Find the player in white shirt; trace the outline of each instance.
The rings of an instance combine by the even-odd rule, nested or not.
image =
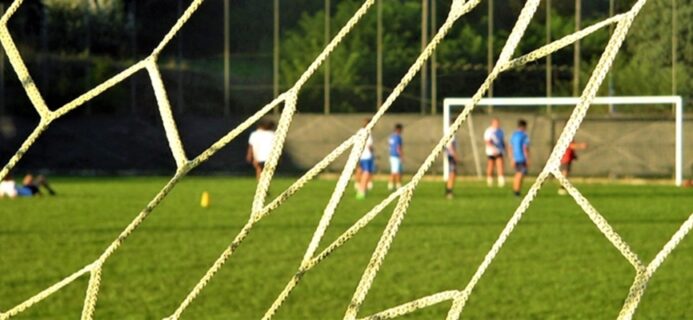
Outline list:
[[[490,188],[493,184],[493,172],[495,167],[498,179],[498,186],[502,188],[505,184],[504,169],[504,155],[506,152],[506,147],[504,133],[500,126],[500,122],[498,118],[494,118],[491,120],[491,124],[484,132],[485,151],[487,158],[487,183]]]
[[[453,199],[453,191],[458,170],[457,168],[460,161],[457,150],[457,143],[455,137],[454,137],[448,144],[445,149],[445,156],[447,157],[449,166],[448,177],[445,187],[445,195],[447,199]]]
[[[265,162],[269,159],[274,143],[275,134],[273,130],[275,124],[271,121],[261,120],[258,124],[256,131],[252,132],[249,138],[246,160],[254,166],[258,180],[261,173],[264,168]]]
[[[366,138],[366,143],[363,151],[360,157],[359,166],[357,170],[357,199],[361,199],[365,198],[366,193],[369,189],[369,185],[372,185],[372,177],[375,170],[375,165],[374,144],[371,134]],[[365,121],[364,128],[370,121],[370,119],[366,119]]]

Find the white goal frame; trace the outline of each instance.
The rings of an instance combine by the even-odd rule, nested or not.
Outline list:
[[[597,97],[593,100],[592,105],[628,105],[661,104],[671,104],[675,106],[675,186],[681,186],[683,181],[683,102],[682,96],[613,96],[611,97]],[[501,98],[484,98],[476,105],[483,106],[546,106],[550,105],[554,106],[575,106],[580,102],[580,98],[576,97],[503,97]],[[451,109],[455,106],[463,106],[472,101],[472,98],[445,98],[443,105],[443,134],[447,133],[450,127]],[[477,174],[480,178],[482,175],[480,156],[479,151],[476,143],[472,143],[472,148]],[[467,121],[471,140],[475,142],[476,140],[474,133],[472,120],[470,115]],[[446,180],[448,177],[448,172],[449,165],[447,157],[443,157],[444,161],[443,174]]]

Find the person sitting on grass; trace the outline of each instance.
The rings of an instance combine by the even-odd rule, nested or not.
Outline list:
[[[17,185],[10,174],[7,175],[0,184],[0,198],[6,197],[10,198],[39,196],[42,195],[41,191],[41,187],[47,190],[50,195],[55,195],[56,193],[50,186],[47,180],[44,176],[40,175],[36,177],[29,173],[25,176],[21,185]]]

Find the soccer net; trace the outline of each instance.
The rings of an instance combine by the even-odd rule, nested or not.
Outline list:
[[[595,97],[591,105],[608,105],[614,108],[618,106],[629,108],[637,108],[654,105],[674,105],[674,130],[670,133],[674,140],[674,150],[672,160],[674,170],[670,173],[674,178],[675,186],[681,186],[683,181],[684,163],[683,145],[684,141],[683,128],[683,100],[681,96],[614,96],[610,97]],[[482,98],[476,105],[480,106],[501,107],[506,107],[514,109],[520,109],[528,106],[539,107],[571,107],[580,103],[580,98],[576,97],[505,97],[501,98]],[[474,160],[476,175],[482,177],[482,166],[480,161],[483,157],[479,147],[484,145],[483,139],[477,139],[471,114],[467,121],[470,139],[470,145]],[[451,113],[462,108],[473,100],[469,98],[451,98],[444,99],[443,110],[443,130],[444,134],[450,131]],[[448,157],[444,157],[443,173],[446,180],[449,170]],[[611,145],[612,149],[618,148],[618,145]],[[625,159],[628,161],[633,159]]]
[[[297,106],[298,93],[326,59],[372,7],[376,0],[366,0],[292,86],[198,155],[191,158],[187,155],[172,114],[166,88],[159,71],[158,56],[202,4],[204,0],[194,0],[150,55],[63,106],[53,109],[49,108],[28,71],[8,29],[8,21],[22,5],[23,0],[15,0],[0,20],[0,41],[14,70],[41,119],[38,125],[0,172],[0,177],[5,177],[44,131],[55,121],[141,70],[150,77],[167,138],[177,169],[169,181],[100,255],[83,267],[21,303],[0,313],[0,319],[5,320],[17,315],[84,276],[89,277],[82,309],[82,319],[92,319],[97,305],[103,267],[109,259],[152,213],[183,177],[207,160],[271,110],[283,105],[278,123],[274,148],[259,181],[248,220],[228,246],[185,297],[171,297],[181,301],[168,318],[177,320],[206,287],[257,225],[342,154],[349,152],[348,159],[297,270],[262,318],[271,319],[303,277],[310,276],[310,271],[351,239],[392,203],[396,204],[350,301],[345,301],[345,319],[385,319],[399,316],[443,302],[451,303],[447,319],[458,319],[475,287],[535,198],[540,188],[551,175],[556,177],[604,235],[632,265],[636,274],[630,290],[625,296],[619,319],[630,319],[634,314],[649,281],[662,263],[693,227],[693,213],[681,226],[651,262],[645,263],[640,258],[579,191],[559,171],[559,160],[581,124],[634,20],[648,0],[639,0],[627,11],[590,26],[519,57],[513,55],[537,10],[541,0],[526,1],[493,69],[461,112],[452,123],[449,131],[441,137],[409,182],[366,213],[346,231],[322,250],[318,250],[348,184],[369,133],[416,75],[460,18],[480,4],[481,0],[453,0],[447,17],[430,42],[377,111],[368,125],[357,131],[275,198],[267,201],[268,191]],[[542,58],[594,32],[611,25],[616,25],[607,45],[546,164],[468,283],[458,288],[432,294],[371,315],[359,315],[360,310],[397,234],[418,185],[444,148],[471,113],[494,81],[505,71]]]

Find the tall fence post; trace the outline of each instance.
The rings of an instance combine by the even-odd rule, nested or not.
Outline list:
[[[325,72],[324,73],[324,114],[330,114],[331,110],[330,87],[330,58],[331,57],[327,56],[324,63]],[[324,42],[326,46],[329,43],[330,39],[330,33],[331,13],[330,4],[331,0],[324,0],[324,8],[325,12],[324,19]]]
[[[230,107],[230,5],[229,0],[223,0],[224,20],[224,33],[223,31],[224,39],[224,103],[223,112],[224,116],[229,116],[231,108]]]
[[[494,0],[488,0],[488,9],[487,14],[488,18],[487,29],[487,74],[490,74],[492,71],[494,63],[494,42],[493,44],[494,38]],[[490,84],[488,91],[488,97],[493,97],[494,95],[493,84]],[[488,106],[487,108],[488,112],[493,112],[493,106]]]
[[[546,86],[546,96],[551,98],[552,94],[552,55],[548,54],[546,57],[546,72],[545,76]],[[552,38],[551,21],[551,0],[546,0],[546,42],[547,44],[551,43]],[[552,114],[552,105],[550,103],[546,106],[548,114]]]
[[[185,110],[183,90],[184,86],[183,87],[184,74],[182,65],[183,65],[183,29],[181,29],[176,37],[177,38],[176,49],[176,62],[177,84],[177,90],[176,94],[177,108],[176,108],[179,114],[182,114]],[[178,0],[177,5],[177,16],[181,16],[183,12],[183,5],[182,0]]]
[[[5,105],[5,54],[4,49],[0,49],[0,116],[4,116],[6,114]],[[5,9],[5,4],[0,2],[0,16],[4,15]]]
[[[425,115],[426,109],[426,102],[428,95],[427,90],[428,82],[427,78],[428,74],[428,62],[425,62],[422,67],[420,73],[421,77],[420,78],[420,113]],[[421,28],[421,52],[424,51],[428,43],[428,27],[429,3],[428,5],[429,0],[422,0]]]
[[[431,114],[437,114],[437,56],[437,50],[433,52],[431,59]],[[430,33],[432,39],[437,31],[437,0],[431,0],[431,28]]]
[[[581,56],[580,52],[581,50],[580,41],[579,39],[574,42],[574,53],[573,57],[574,62],[573,71],[573,96],[578,96],[580,93],[580,68]],[[579,31],[581,27],[581,13],[582,9],[581,0],[575,0],[575,32]]]
[[[672,29],[671,35],[672,49],[671,55],[672,59],[671,84],[672,95],[677,95],[677,78],[676,74],[677,70],[677,57],[678,43],[678,39],[677,32],[678,34],[677,17],[677,0],[672,0],[672,23],[671,21]],[[676,106],[673,106],[674,110],[674,113],[676,113]]]
[[[279,86],[279,72],[280,50],[280,43],[279,39],[280,29],[279,0],[274,0],[274,9],[273,7],[274,15],[273,42],[273,97],[276,98],[279,94],[280,89]],[[279,108],[274,108],[275,112],[278,112]]]
[[[383,102],[383,45],[382,41],[383,39],[382,8],[382,0],[377,0],[377,44],[376,49],[377,53],[376,74],[376,110],[378,110]]]
[[[136,9],[136,5],[137,1],[132,1],[130,9],[131,23],[131,29],[132,27],[130,38],[131,44],[131,53],[133,61],[137,61],[137,28]],[[137,77],[133,75],[130,79],[130,93],[131,95],[130,100],[131,108],[130,112],[134,115],[136,113],[137,105]]]

